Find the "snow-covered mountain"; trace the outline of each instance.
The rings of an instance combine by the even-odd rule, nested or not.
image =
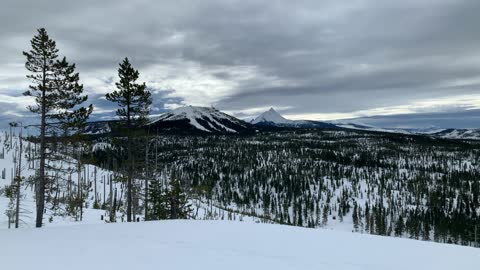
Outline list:
[[[446,130],[445,128],[441,128],[436,126],[427,126],[429,127],[419,128],[412,128],[402,129],[404,130],[414,134],[420,134],[429,135],[438,133]]]
[[[145,128],[151,132],[153,130],[163,133],[186,134],[196,133],[219,134],[253,134],[260,127],[305,128],[338,128],[333,124],[319,121],[305,120],[290,120],[285,118],[272,108],[258,116],[249,123],[222,112],[212,107],[184,106],[151,118]],[[103,135],[111,133],[115,133],[119,125],[119,120],[112,120],[110,121],[100,121],[88,123],[85,134],[92,135]]]
[[[441,128],[434,126],[423,128],[384,128],[372,126],[364,124],[355,123],[347,122],[332,122],[337,126],[343,128],[371,131],[383,132],[404,134],[417,135],[424,135],[438,138],[453,139],[480,140],[480,129],[449,129]]]
[[[178,108],[163,114],[151,120],[148,126],[161,131],[186,132],[198,132],[230,134],[241,133],[252,131],[251,125],[243,121],[222,112],[214,108],[190,106]]]
[[[278,124],[287,124],[285,125],[293,124],[294,121],[286,119],[272,108],[271,107],[268,111],[264,112],[251,121],[252,124],[258,124],[262,123],[263,124],[267,123]]]
[[[259,126],[267,126],[282,127],[305,128],[336,128],[335,125],[319,121],[305,120],[290,120],[285,118],[271,107],[268,111],[264,112],[251,121],[252,124]]]
[[[378,132],[394,133],[410,135],[413,134],[431,134],[433,130],[427,129],[429,130],[419,129],[414,129],[392,128],[386,128],[373,126],[361,123],[349,122],[345,122],[333,121],[330,123],[334,124],[338,127],[342,128],[360,130]]]

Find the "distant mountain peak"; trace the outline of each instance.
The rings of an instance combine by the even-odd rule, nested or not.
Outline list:
[[[253,119],[251,123],[253,124],[264,123],[286,124],[292,123],[292,120],[289,120],[285,118],[271,107],[268,111],[264,112],[254,119]]]
[[[287,127],[288,128],[336,128],[336,126],[332,124],[319,121],[307,120],[290,120],[285,118],[280,114],[272,107],[270,109],[264,112],[251,121],[251,124],[259,126]]]

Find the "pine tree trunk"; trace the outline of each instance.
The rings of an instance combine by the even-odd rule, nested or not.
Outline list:
[[[95,166],[94,169],[94,199],[95,203],[99,203],[97,201],[97,170]]]
[[[131,129],[130,107],[130,98],[128,98],[127,101],[128,105],[127,106],[127,130],[128,134],[127,139],[128,157],[128,161],[129,165],[128,164],[127,183],[127,222],[131,222],[132,220],[132,191],[133,163],[132,149],[131,138],[131,133],[130,135]]]
[[[128,167],[127,184],[127,222],[131,222],[132,220],[132,181],[133,167],[132,163],[133,159],[132,160],[131,140],[129,135],[128,140],[128,155],[129,163]]]
[[[104,174],[102,177],[103,181],[103,206],[105,205],[106,199],[106,184],[107,178]]]
[[[20,198],[21,178],[21,166],[23,145],[22,136],[22,131],[20,131],[19,138],[20,143],[19,148],[20,153],[19,154],[18,170],[17,174],[16,189],[16,199],[15,218],[15,228],[19,228],[19,222],[20,202]]]
[[[115,189],[115,193],[113,197],[113,195],[110,195],[112,199],[111,198],[110,221],[111,223],[116,222],[116,211],[117,193],[117,189]],[[112,191],[112,184],[110,181],[110,185]]]
[[[110,175],[109,181],[109,185],[110,191],[109,189],[110,203],[109,201],[110,209],[110,222],[115,222],[114,216],[115,208],[114,201],[113,188],[112,175]],[[116,195],[116,189],[115,191],[115,197]]]
[[[46,91],[46,60],[44,59],[42,90],[41,113],[40,139],[40,165],[39,169],[38,178],[36,182],[36,207],[37,205],[36,214],[36,227],[38,228],[42,227],[43,217],[45,205],[45,174],[46,152],[46,142],[45,138],[46,134],[46,97],[45,99]]]
[[[145,164],[145,191],[144,210],[144,217],[145,221],[147,220],[148,206],[148,181],[149,177],[148,170],[148,165],[149,159],[148,161],[148,156],[149,144],[148,137],[147,135],[146,145]]]
[[[78,163],[78,167],[77,172],[78,176],[78,194],[80,205],[80,221],[82,220],[83,214],[83,194],[82,185],[83,187],[81,172],[81,165],[79,160]],[[80,161],[80,156],[79,159]]]

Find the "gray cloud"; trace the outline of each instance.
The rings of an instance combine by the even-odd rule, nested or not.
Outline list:
[[[473,0],[382,1],[378,0],[334,1],[210,1],[78,1],[10,1],[0,11],[0,24],[9,26],[0,28],[0,57],[5,60],[0,64],[0,94],[15,96],[15,91],[25,88],[27,84],[21,51],[27,49],[36,28],[45,26],[62,52],[77,64],[86,88],[97,107],[102,109],[102,117],[107,117],[110,105],[98,97],[112,89],[118,62],[127,55],[154,90],[169,89],[156,97],[155,108],[158,113],[167,108],[169,104],[193,103],[214,106],[247,117],[262,108],[271,106],[284,108],[282,112],[288,115],[322,119],[340,114],[346,117],[367,113],[376,114],[383,108],[394,114],[401,114],[407,109],[411,114],[444,112],[446,106],[459,114],[480,104],[480,54],[478,29],[480,2]],[[460,97],[470,97],[471,104],[456,104]],[[420,111],[416,104],[428,102]],[[441,99],[443,103],[439,106],[434,102]],[[12,106],[12,110],[18,110],[18,106]]]

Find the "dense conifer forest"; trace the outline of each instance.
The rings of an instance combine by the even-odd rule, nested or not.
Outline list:
[[[347,130],[304,129],[260,133],[254,136],[215,135],[203,136],[182,136],[166,135],[146,137],[137,140],[137,162],[137,176],[152,182],[159,181],[166,184],[170,178],[179,179],[191,196],[210,201],[217,206],[231,211],[258,216],[264,221],[308,227],[327,227],[344,223],[351,227],[352,231],[468,245],[478,245],[477,226],[479,221],[480,163],[480,143],[475,141],[456,141],[419,136]],[[95,162],[106,169],[113,169],[120,166],[113,157],[115,146],[105,137],[93,154],[97,158]],[[140,209],[144,183],[137,181],[135,196]],[[150,170],[146,175],[145,166]]]

